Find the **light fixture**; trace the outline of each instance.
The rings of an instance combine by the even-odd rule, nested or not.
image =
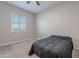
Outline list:
[[[34,1],[32,2],[36,2],[37,5],[41,5],[40,4],[38,1]],[[28,1],[27,0],[27,4],[28,4],[33,1]]]

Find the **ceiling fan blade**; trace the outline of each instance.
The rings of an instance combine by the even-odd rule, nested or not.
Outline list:
[[[37,1],[36,0],[37,5],[39,5],[41,4]]]
[[[28,4],[32,1],[27,1],[27,5]]]

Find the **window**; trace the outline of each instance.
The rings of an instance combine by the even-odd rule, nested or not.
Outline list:
[[[12,12],[11,17],[11,32],[22,32],[26,31],[26,17],[20,15],[14,14]]]

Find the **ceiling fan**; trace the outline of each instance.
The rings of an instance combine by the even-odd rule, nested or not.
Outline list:
[[[41,4],[37,1],[35,1],[37,5],[39,5]],[[27,5],[28,4],[33,1],[27,1]]]

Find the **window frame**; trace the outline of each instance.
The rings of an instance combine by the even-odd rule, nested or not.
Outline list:
[[[11,13],[11,32],[25,32],[26,31],[26,17],[22,15],[19,14],[16,14],[16,13]],[[13,22],[15,17],[17,17],[18,16],[19,17],[17,22],[15,21],[15,24],[18,24],[18,28],[17,31],[16,30],[15,31],[13,29],[14,26],[13,26],[14,24]],[[24,29],[20,27],[23,25],[21,22],[23,20],[22,17],[24,17],[24,21],[23,21],[24,22],[24,26],[25,26]],[[19,22],[17,23],[17,22]],[[21,24],[22,24],[22,25]]]

